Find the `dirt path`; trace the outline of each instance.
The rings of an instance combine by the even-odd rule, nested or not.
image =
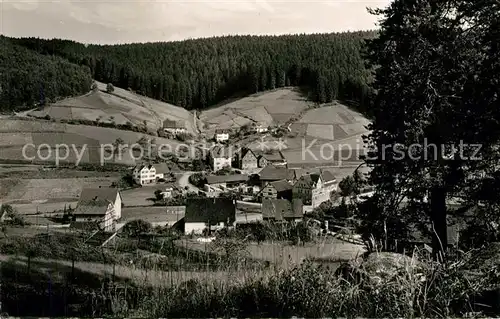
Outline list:
[[[184,172],[182,176],[179,178],[177,182],[179,186],[183,189],[185,189],[185,187],[188,187],[188,191],[197,193],[202,190],[198,188],[190,183],[189,182],[189,177],[195,173],[196,172]]]

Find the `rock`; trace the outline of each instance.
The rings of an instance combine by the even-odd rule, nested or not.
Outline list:
[[[398,275],[407,274],[411,272],[421,275],[420,281],[424,281],[426,277],[423,277],[424,268],[424,264],[419,261],[414,257],[413,258],[402,254],[386,252],[376,252],[370,254],[361,265],[362,272],[370,278],[374,283],[379,284],[389,281]]]

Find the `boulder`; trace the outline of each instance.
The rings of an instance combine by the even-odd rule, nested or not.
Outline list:
[[[399,275],[405,275],[411,273],[420,277],[419,281],[425,281],[424,270],[424,264],[418,261],[416,257],[412,257],[405,255],[396,253],[384,252],[375,252],[369,254],[365,260],[361,263],[361,270],[374,284],[381,284],[390,281]]]

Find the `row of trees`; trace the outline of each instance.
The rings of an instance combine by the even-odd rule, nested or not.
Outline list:
[[[13,44],[8,38],[0,36],[0,111],[9,111],[32,107],[54,101],[59,98],[83,94],[88,92],[91,86],[92,81],[90,69],[86,66],[80,66],[73,64],[61,57],[40,55],[21,46]]]
[[[356,32],[332,34],[273,36],[241,36],[219,37],[178,42],[116,45],[95,45],[85,46],[79,43],[63,40],[45,40],[33,38],[15,39],[16,43],[42,55],[55,55],[63,57],[76,64],[89,67],[93,77],[97,80],[125,88],[130,88],[141,94],[187,108],[203,108],[215,104],[235,95],[252,93],[287,86],[301,86],[308,89],[309,97],[317,102],[328,102],[334,99],[344,99],[356,101],[363,107],[368,103],[370,93],[369,84],[371,79],[366,69],[361,55],[364,39],[373,37],[374,32]]]

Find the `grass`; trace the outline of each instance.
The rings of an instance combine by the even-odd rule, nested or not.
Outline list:
[[[157,131],[162,125],[163,121],[167,118],[184,122],[188,130],[194,134],[193,118],[193,114],[183,108],[141,96],[129,91],[115,87],[114,93],[110,94],[106,92],[106,84],[97,82],[98,87],[100,91],[96,92],[92,92],[78,97],[65,99],[47,107],[41,111],[34,111],[29,114],[38,117],[43,117],[48,114],[51,118],[59,120],[88,120],[93,121],[98,120],[102,122],[113,123],[119,125],[123,125],[129,122],[136,126],[144,126],[144,120],[148,129],[152,131]]]
[[[81,163],[89,163],[100,164],[102,145],[112,144],[119,138],[123,140],[125,144],[132,145],[144,136],[155,140],[157,146],[163,145],[163,151],[175,151],[180,142],[178,141],[131,131],[122,130],[106,127],[54,123],[46,120],[6,119],[0,119],[0,160],[17,160],[30,161],[23,155],[22,148],[26,143],[32,141],[37,147],[43,144],[47,144],[53,147],[57,144],[65,144],[70,146],[70,156],[66,161],[70,163],[74,163],[76,159],[76,155],[73,149],[73,145],[81,152],[81,146],[86,145]],[[130,165],[135,165],[134,154],[128,149],[123,152],[121,159],[117,158],[112,158],[105,160],[109,163],[118,163]],[[44,162],[39,158],[48,155],[47,150],[38,155],[33,147],[29,147],[26,152],[26,156],[30,158],[36,155],[35,162]],[[55,158],[55,152],[53,148],[51,151],[52,157],[44,161],[53,162]]]
[[[445,264],[436,263],[419,254],[409,257],[384,253],[373,253],[361,264],[353,262],[349,268],[336,269],[335,259],[325,264],[325,260],[310,261],[318,257],[334,255],[328,249],[329,242],[322,243],[324,251],[318,255],[313,246],[295,247],[282,245],[282,252],[294,252],[301,257],[279,265],[275,256],[271,267],[252,258],[256,245],[232,245],[230,241],[222,241],[205,251],[174,244],[173,237],[146,237],[138,240],[119,236],[114,246],[103,249],[84,244],[76,237],[63,234],[52,237],[35,236],[35,241],[24,238],[2,238],[1,252],[7,254],[17,252],[17,256],[1,256],[2,306],[12,316],[68,316],[163,317],[377,317],[438,317],[461,316],[468,312],[480,310],[489,315],[497,311],[478,304],[495,302],[484,293],[498,282],[495,272],[489,273],[490,266],[478,267],[473,254],[453,257]],[[260,244],[262,253],[271,255],[271,243]],[[472,275],[467,269],[485,269],[481,275]],[[27,255],[30,250],[37,254],[28,260]],[[242,250],[249,250],[250,256],[246,257]],[[28,300],[30,306],[22,307]],[[338,255],[341,260],[349,257]]]
[[[79,316],[88,316],[91,309],[99,315],[138,317],[272,317],[409,317],[436,317],[463,316],[468,312],[488,309],[476,303],[489,301],[479,297],[491,282],[488,274],[471,280],[462,270],[466,261],[437,264],[427,259],[408,258],[393,264],[384,259],[379,259],[376,269],[385,265],[377,280],[371,267],[354,266],[353,270],[361,273],[357,279],[346,277],[332,268],[306,261],[289,269],[271,269],[260,271],[241,269],[224,273],[217,273],[170,272],[171,276],[158,277],[153,273],[148,274],[150,280],[143,280],[140,284],[124,280],[120,270],[115,267],[115,275],[97,276],[90,264],[85,264],[86,272],[76,267],[78,281],[70,275],[76,272],[68,265],[55,264],[49,261],[32,262],[32,272],[36,271],[37,277],[30,285],[25,285],[34,275],[28,275],[27,267],[2,263],[2,288],[8,286],[10,295],[3,309],[13,315],[27,315],[28,311],[19,307],[21,300],[31,300],[30,309],[39,309],[30,314],[38,316],[47,314],[47,306],[44,311],[39,308],[47,299],[35,291],[46,291],[50,281],[53,287],[50,293],[56,301],[65,297],[80,305],[80,312],[67,312]],[[94,302],[103,310],[99,313],[87,304],[85,296],[94,294]],[[69,283],[78,284],[80,292],[75,295]],[[105,284],[106,278],[114,280],[113,285]],[[236,262],[231,269],[238,269]],[[152,288],[150,282],[156,282]]]
[[[71,199],[71,198],[77,201],[83,187],[99,187],[97,186],[109,187],[116,178],[112,177],[92,177],[90,178],[68,178],[46,179],[23,179],[19,180],[15,179],[0,179],[0,185],[3,190],[4,186],[8,191],[6,195],[1,199],[4,201],[29,201],[53,199],[62,198],[66,200]]]
[[[304,100],[295,89],[285,88],[256,94],[233,101],[217,107],[210,108],[201,112],[200,116],[200,120],[205,123],[205,132],[212,133],[217,128],[223,127],[226,128],[238,128],[250,122],[255,122],[267,126],[273,124],[286,122],[289,118],[307,108],[308,108],[310,103]]]

